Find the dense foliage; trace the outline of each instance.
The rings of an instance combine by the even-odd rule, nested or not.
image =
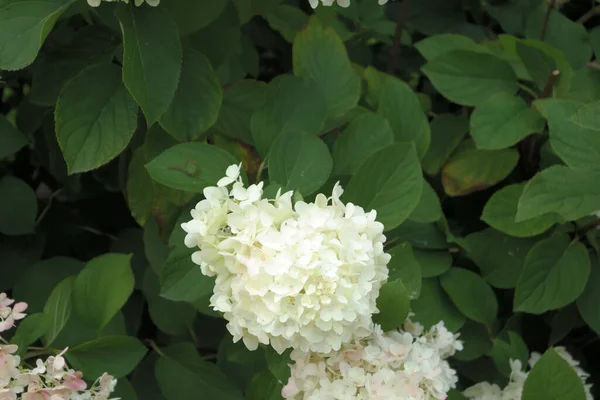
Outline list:
[[[600,218],[600,43],[600,2],[542,0],[159,0],[0,0],[0,292],[28,305],[28,316],[12,330],[11,307],[0,304],[1,339],[12,346],[0,345],[0,399],[7,400],[4,357],[15,352],[33,366],[37,357],[65,360],[91,385],[106,372],[119,380],[114,395],[124,400],[261,399],[300,398],[317,387],[310,376],[333,380],[354,370],[354,382],[371,396],[343,398],[394,398],[363,376],[366,370],[382,382],[417,371],[434,398],[460,399],[495,394],[487,399],[584,400],[600,388]],[[284,303],[322,311],[301,315],[281,310]],[[318,257],[318,269],[307,272],[299,253]],[[436,366],[416,366],[425,353],[439,355]],[[324,298],[328,285],[343,285],[343,295]],[[297,283],[310,281],[297,299],[290,294]],[[329,366],[312,376],[307,372],[312,362]],[[384,360],[371,352],[374,347],[395,356]],[[336,353],[340,349],[362,355],[350,360]],[[443,385],[427,374],[444,370]],[[98,382],[104,392],[113,377]]]

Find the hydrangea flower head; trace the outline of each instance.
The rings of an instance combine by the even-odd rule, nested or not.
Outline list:
[[[462,342],[456,340],[457,337],[447,330],[442,322],[434,326],[427,332],[423,332],[423,327],[408,321],[402,331],[383,333],[379,327],[375,326],[372,334],[367,338],[346,344],[338,351],[333,351],[328,354],[319,354],[295,350],[290,354],[295,363],[291,367],[291,376],[281,395],[286,399],[332,400],[336,399],[355,400],[420,400],[445,399],[448,391],[455,386],[457,379],[455,371],[451,369],[446,359],[462,348]]]
[[[263,182],[245,187],[239,175],[239,166],[230,166],[216,187],[207,187],[204,191],[205,200],[200,201],[191,213],[192,220],[181,225],[186,232],[185,245],[200,248],[192,257],[206,276],[217,276],[211,306],[217,311],[223,312],[234,341],[242,339],[249,349],[256,349],[259,343],[269,344],[280,353],[291,347],[306,351],[327,352],[340,349],[343,343],[369,335],[372,323],[371,316],[377,311],[376,302],[380,287],[387,279],[390,256],[383,251],[383,225],[376,221],[376,211],[365,212],[361,207],[341,201],[342,188],[336,184],[330,197],[319,193],[313,203],[299,202],[292,204],[292,192],[278,193],[274,200],[263,199]]]

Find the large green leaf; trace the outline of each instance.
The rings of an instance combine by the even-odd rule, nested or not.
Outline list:
[[[507,148],[515,144],[531,134],[541,132],[545,124],[545,120],[538,112],[527,105],[522,98],[505,93],[499,93],[477,107],[473,113],[470,120],[471,134],[478,149],[494,150]]]
[[[457,50],[442,54],[421,67],[423,71],[432,82],[435,87],[448,99],[459,104],[472,106],[481,104],[491,96],[497,93],[514,94],[517,90],[517,78],[511,66],[504,60],[491,54],[462,50]]]
[[[486,326],[472,321],[467,321],[460,331],[460,339],[464,347],[461,351],[456,353],[454,357],[459,360],[464,361],[471,361],[491,352],[493,345],[492,339]]]
[[[319,137],[306,133],[290,133],[279,136],[272,145],[268,163],[269,169],[269,177],[272,182],[276,182],[282,185],[284,190],[297,190],[304,196],[310,195],[325,183],[329,177],[332,167],[332,158],[326,145]]]
[[[192,33],[212,23],[223,11],[227,5],[227,0],[195,0],[191,3],[186,0],[161,0],[160,6],[166,8],[170,13],[177,24],[180,32],[182,36]]]
[[[377,220],[384,224],[386,230],[392,229],[400,225],[410,214],[418,204],[422,188],[423,180],[416,150],[413,144],[397,143],[378,151],[361,164],[357,171],[350,181],[344,196],[344,200],[360,205],[368,211],[373,209],[377,210]]]
[[[480,150],[475,148],[473,142],[464,142],[461,146],[450,158],[442,170],[442,182],[445,192],[451,196],[461,196],[485,189],[498,183],[508,176],[517,164],[519,157],[519,153],[513,149],[491,150]]]
[[[66,356],[72,367],[83,372],[85,376],[98,377],[106,372],[112,375],[116,378],[121,378],[129,374],[138,364],[143,358],[147,351],[146,347],[137,339],[129,336],[104,336],[70,348]]]
[[[410,312],[410,296],[400,278],[394,280],[390,280],[383,285],[380,290],[377,299],[377,307],[380,313],[373,315],[373,321],[381,326],[384,331],[390,331],[399,327],[404,323]]]
[[[427,152],[422,161],[424,171],[430,175],[436,175],[440,170],[452,153],[459,145],[469,130],[469,122],[467,118],[451,114],[441,114],[432,121],[431,126],[431,143]]]
[[[492,350],[492,357],[497,368],[506,376],[510,376],[511,373],[510,360],[519,360],[524,365],[525,365],[529,356],[529,351],[525,342],[519,335],[511,331],[507,331],[498,336],[495,340]]]
[[[481,219],[493,227],[507,234],[518,237],[527,237],[537,235],[546,231],[560,220],[555,213],[544,214],[521,222],[515,222],[519,201],[526,184],[513,184],[505,187],[493,194],[486,204],[482,214]]]
[[[33,2],[29,0],[1,0],[0,5],[0,70],[15,70],[23,68],[34,61],[46,37],[60,16],[75,0],[42,0]]]
[[[6,176],[0,180],[0,233],[7,235],[22,235],[32,233],[35,227],[35,221],[37,214],[37,201],[35,193],[31,187],[25,182],[17,178],[10,176]]]
[[[240,392],[214,364],[201,359],[196,350],[195,346],[190,343],[177,343],[163,350],[166,356],[159,359],[155,367],[155,374],[162,394],[169,400],[197,400],[200,393],[207,398],[225,400],[239,400],[243,398]]]
[[[65,326],[71,315],[72,307],[72,302],[71,297],[72,291],[75,281],[75,277],[71,276],[60,282],[54,289],[48,298],[44,307],[44,313],[50,318],[50,326],[43,339],[45,345],[50,346],[54,341]]]
[[[121,6],[115,11],[121,25],[124,45],[123,64],[123,81],[131,94],[141,107],[149,126],[156,122],[169,106],[175,95],[182,67],[182,50],[177,26],[170,15],[159,7],[133,7]]]
[[[70,174],[92,170],[110,161],[123,151],[128,144],[136,128],[138,107],[122,82],[120,68],[112,64],[99,64],[86,69],[68,83],[60,95],[57,104],[55,115],[55,119],[58,142],[61,148]]]
[[[573,168],[591,170],[600,170],[600,122],[597,118],[596,114],[600,108],[600,102],[594,102],[586,105],[572,100],[545,99],[534,103],[548,120],[549,126],[550,143],[555,153],[569,166]]]
[[[467,256],[472,259],[481,271],[482,277],[493,286],[502,289],[515,288],[522,271],[526,256],[531,248],[536,242],[535,238],[527,239],[523,239],[512,237],[490,228],[479,232],[472,233],[465,238],[468,247],[467,252]]]
[[[191,255],[193,251],[186,248],[172,250],[162,268],[159,276],[161,283],[161,296],[170,300],[192,302],[196,301],[212,292],[214,285],[214,280],[202,274],[200,267],[191,261]]]
[[[307,78],[295,77],[291,75],[283,75],[272,84],[275,88],[269,100],[252,116],[251,123],[252,138],[257,149],[263,157],[268,154],[271,146],[278,136],[289,135],[306,134],[315,136],[321,132],[327,118],[327,104],[319,92],[319,85]]]
[[[10,342],[19,346],[19,354],[22,355],[27,351],[27,347],[32,344],[44,335],[50,328],[50,317],[44,313],[29,314],[26,319],[19,323],[14,335]]]
[[[0,115],[0,159],[10,156],[18,151],[28,143],[28,138],[13,125],[2,115]]]
[[[208,129],[216,122],[223,99],[223,95],[219,81],[208,59],[202,54],[187,47],[183,54],[183,61],[180,80],[173,99],[166,112],[160,117],[160,124],[167,132],[180,141],[192,140]]]
[[[465,50],[483,52],[487,51],[484,47],[477,44],[470,38],[466,36],[458,34],[449,34],[433,35],[415,43],[414,47],[420,52],[423,57],[429,61],[434,59],[445,53],[455,50]]]
[[[357,104],[360,94],[360,79],[352,67],[344,46],[343,42],[332,28],[323,26],[317,17],[311,17],[304,30],[298,33],[294,41],[293,50],[293,68],[296,75],[312,78],[319,86],[327,104],[329,117],[334,117],[344,114]]]
[[[412,310],[415,315],[412,319],[423,324],[426,329],[442,321],[449,330],[456,333],[465,323],[466,319],[456,307],[440,285],[439,280],[435,278],[423,279],[420,297],[411,303]]]
[[[407,84],[393,77],[387,76],[379,95],[378,112],[388,120],[394,134],[395,142],[414,142],[420,157],[423,157],[428,150],[431,139],[431,133],[427,118],[416,95]]]
[[[263,371],[258,373],[253,377],[248,386],[245,398],[247,400],[281,400],[281,392],[284,386],[268,371]]]
[[[417,262],[420,266],[421,274],[423,278],[429,278],[441,275],[451,267],[452,261],[452,257],[450,253],[446,251],[440,251],[426,250],[414,248],[413,250],[413,254]]]
[[[586,248],[583,244],[576,242],[571,242],[566,235],[557,234],[537,243],[529,252],[526,258],[522,274],[516,288],[514,303],[514,310],[536,314],[541,314],[547,311],[560,308],[574,301],[584,290],[590,271],[590,263]]]
[[[553,349],[549,349],[537,362],[528,375],[523,388],[523,400],[586,400],[586,395],[583,383],[573,368]]]
[[[351,175],[355,173],[361,163],[377,151],[393,143],[394,136],[388,121],[380,115],[369,112],[361,115],[350,122],[335,142],[333,154],[333,174],[337,176],[342,175]]]
[[[219,179],[223,177],[228,166],[239,163],[230,153],[217,147],[205,143],[192,142],[175,145],[164,151],[145,166],[147,171],[156,182],[171,188],[192,192],[201,193],[206,186],[215,186]]]
[[[516,42],[516,52],[523,63],[528,73],[540,90],[544,89],[554,72],[557,68],[557,64],[553,57],[552,57],[539,47],[533,45],[534,41],[529,41],[521,40]]]
[[[422,193],[418,204],[409,217],[410,220],[421,223],[437,222],[443,215],[439,197],[428,181],[424,180],[422,188]]]
[[[600,173],[596,172],[570,169],[568,167],[556,165],[548,168],[539,173],[528,182],[519,201],[516,221],[519,222],[545,214],[553,212],[558,214],[567,220],[574,220],[591,214],[600,208],[600,188],[597,184],[600,180]]]
[[[388,265],[389,273],[389,280],[392,281],[400,279],[404,285],[406,291],[411,299],[418,298],[420,294],[422,277],[421,274],[421,267],[414,254],[411,246],[407,242],[391,248],[388,252],[392,257]]]
[[[496,297],[490,286],[477,274],[465,269],[455,267],[440,276],[440,283],[442,287],[462,314],[468,318],[491,327],[496,318],[498,310],[498,305]]]
[[[130,265],[131,255],[115,254],[110,253],[95,258],[89,261],[77,277],[72,291],[73,307],[79,318],[95,329],[100,330],[106,325],[123,306],[133,291],[134,287],[134,277]]]
[[[591,272],[583,293],[577,298],[577,307],[582,318],[595,332],[600,334],[600,314],[598,311],[598,304],[600,304],[600,264],[596,255],[590,255],[591,265]]]

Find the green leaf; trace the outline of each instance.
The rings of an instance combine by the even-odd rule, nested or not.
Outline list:
[[[161,296],[172,301],[180,301],[193,302],[212,292],[214,285],[214,279],[206,276],[202,274],[200,267],[192,262],[191,257],[192,251],[186,248],[172,250],[167,260],[160,271],[161,291]]]
[[[429,278],[441,275],[451,267],[452,261],[452,257],[448,251],[435,251],[419,249],[414,248],[413,251],[414,256],[421,268],[421,274],[423,278]]]
[[[177,25],[182,36],[190,34],[212,23],[224,10],[228,2],[225,0],[195,0],[191,3],[186,0],[161,0],[160,6],[165,8],[169,11]]]
[[[116,11],[121,27],[124,45],[123,64],[123,82],[133,97],[141,107],[149,126],[156,122],[168,108],[174,98],[180,76],[182,64],[182,50],[177,26],[170,15],[160,7],[135,7],[119,6]]]
[[[443,54],[456,50],[465,50],[481,52],[486,52],[485,48],[477,44],[470,38],[466,36],[457,34],[440,34],[431,36],[430,36],[414,44],[414,46],[426,60],[430,61],[438,57]]]
[[[560,308],[574,301],[584,290],[590,271],[590,263],[586,248],[583,244],[576,242],[571,242],[566,235],[557,234],[536,244],[529,252],[526,258],[522,274],[516,288],[513,310],[535,314],[541,314],[547,311]]]
[[[77,277],[72,292],[73,307],[79,318],[89,325],[97,330],[101,330],[123,306],[131,294],[134,288],[134,277],[130,265],[131,255],[108,253],[90,260]]]
[[[252,115],[264,105],[267,99],[269,91],[267,84],[252,80],[244,80],[225,89],[223,96],[223,104],[220,111],[218,119],[214,126],[216,131],[228,137],[236,139],[248,144],[253,144],[253,140],[251,128],[251,121]]]
[[[28,346],[32,344],[44,335],[50,329],[50,317],[43,313],[38,313],[34,314],[29,314],[23,321],[19,323],[15,333],[10,342],[19,346],[19,354],[24,354]]]
[[[421,289],[421,267],[413,253],[412,247],[406,243],[391,248],[388,252],[392,257],[388,265],[389,273],[389,280],[393,281],[398,279],[402,281],[411,300],[419,297]]]
[[[26,0],[3,0],[0,4],[0,70],[19,70],[32,63],[36,57],[46,37],[60,16],[75,0],[44,0],[33,2]]]
[[[465,136],[469,131],[469,122],[467,118],[451,114],[441,114],[432,121],[431,126],[431,143],[427,152],[422,160],[423,168],[426,173],[430,175],[437,175],[440,170],[450,156],[462,141]]]
[[[527,184],[519,201],[516,221],[519,222],[548,213],[555,212],[567,220],[574,220],[591,214],[599,208],[600,202],[600,188],[597,184],[600,180],[600,174],[596,172],[569,169],[568,167],[558,165],[549,167],[536,175]]]
[[[505,93],[499,93],[477,107],[471,116],[470,125],[470,132],[478,149],[495,150],[507,148],[519,142],[530,134],[542,132],[546,121],[538,112],[527,105],[522,98]]]
[[[35,193],[27,183],[17,178],[10,176],[6,176],[0,180],[0,233],[7,235],[22,235],[34,232],[37,213],[37,201]]]
[[[510,360],[521,360],[522,365],[526,365],[529,355],[529,351],[525,342],[519,335],[511,331],[509,331],[496,338],[492,350],[492,357],[496,366],[500,372],[506,376],[511,376]]]
[[[71,258],[58,256],[50,258],[39,262],[33,265],[23,273],[14,288],[13,295],[20,301],[24,301],[28,303],[28,312],[41,312],[54,289],[60,282],[69,277],[75,275],[81,271],[83,263],[77,260]]]
[[[594,114],[599,110],[600,102],[594,102],[586,105],[570,100],[547,99],[539,101],[534,103],[548,120],[549,126],[550,143],[555,153],[569,166],[573,168],[589,170],[600,170],[600,122]]]
[[[442,287],[462,314],[468,318],[491,327],[496,318],[498,310],[498,305],[496,297],[490,286],[478,275],[468,270],[456,267],[452,268],[440,277],[440,283]]]
[[[520,40],[516,42],[516,52],[523,63],[528,73],[540,90],[544,89],[553,73],[557,68],[557,63],[553,58],[539,47],[532,45],[531,41]]]
[[[519,200],[525,188],[525,184],[513,184],[505,187],[494,193],[485,206],[482,214],[481,219],[493,227],[512,236],[521,237],[526,237],[535,236],[546,231],[559,221],[558,216],[553,213],[544,214],[521,222],[515,222]]]
[[[427,180],[424,180],[422,188],[422,193],[418,204],[409,217],[410,220],[421,223],[436,222],[443,216],[439,197]]]
[[[429,279],[424,279],[422,283],[421,296],[417,299],[412,301],[411,308],[416,316],[410,318],[422,324],[427,329],[443,320],[448,330],[452,332],[457,332],[465,323],[466,319],[443,290],[439,283],[438,279],[431,278]]]
[[[367,159],[377,151],[393,143],[394,139],[393,133],[387,120],[380,115],[369,112],[359,116],[351,121],[335,142],[333,154],[333,176],[348,175],[353,175],[359,167],[362,162]]]
[[[169,400],[198,400],[198,393],[209,399],[230,400],[241,400],[242,396],[240,392],[215,365],[201,359],[192,343],[177,343],[164,350],[166,357],[161,357],[157,362],[155,368],[155,374],[162,394]]]
[[[284,75],[277,78],[277,81],[273,83],[274,89],[270,98],[251,118],[251,130],[254,143],[259,153],[264,157],[268,154],[272,144],[280,136],[289,136],[301,133],[316,136],[321,132],[327,118],[327,105],[324,98],[319,94],[319,87],[313,80],[289,75]]]
[[[440,93],[453,102],[463,105],[475,106],[481,104],[493,95],[499,93],[514,94],[517,90],[517,78],[511,66],[504,60],[491,54],[462,50],[455,50],[441,55],[430,61],[421,68]]]
[[[287,42],[293,42],[297,33],[307,24],[308,17],[301,9],[287,4],[280,4],[270,9],[268,13],[264,16],[271,28],[279,32]]]
[[[283,386],[269,371],[263,371],[258,373],[253,377],[248,386],[245,397],[246,400],[279,400],[282,398],[281,393]]]
[[[290,355],[291,351],[289,350],[280,355],[271,347],[265,347],[265,357],[267,364],[268,369],[271,373],[280,383],[285,384],[287,383],[290,377],[291,373],[289,365],[291,362]]]
[[[58,99],[55,115],[57,138],[67,164],[69,174],[88,171],[99,167],[107,163],[123,151],[128,144],[136,128],[138,107],[127,91],[121,80],[121,70],[114,64],[99,64],[86,69],[67,84]]]
[[[585,400],[586,396],[583,383],[573,368],[562,358],[558,354],[554,349],[549,349],[539,360],[532,369],[528,375],[523,388],[523,400]]]
[[[216,122],[223,99],[223,95],[219,81],[208,59],[202,54],[187,47],[183,54],[183,63],[178,86],[172,101],[165,113],[160,118],[160,124],[167,132],[179,141],[193,140],[206,131]]]
[[[65,326],[71,315],[72,306],[71,296],[76,277],[72,276],[63,280],[54,288],[44,306],[44,313],[49,317],[50,325],[48,330],[44,336],[43,341],[46,346],[50,346],[54,341]]]
[[[471,321],[467,321],[460,331],[460,339],[463,343],[464,348],[455,354],[454,358],[461,361],[472,361],[491,351],[493,346],[492,339],[487,327],[484,325],[476,323]]]
[[[489,228],[482,231],[470,234],[465,238],[468,246],[467,253],[468,257],[472,259],[481,271],[483,278],[493,286],[502,289],[510,289],[515,288],[522,271],[526,256],[532,246],[536,243],[536,239],[521,239],[506,235],[493,229]]]
[[[0,159],[5,158],[15,153],[28,144],[28,138],[13,125],[2,115],[0,115]]]
[[[581,295],[577,299],[577,307],[583,319],[596,333],[600,334],[600,314],[598,311],[598,304],[600,304],[600,264],[598,261],[598,257],[594,255],[590,255],[591,265],[591,271],[584,290]]]
[[[329,117],[335,117],[343,114],[355,107],[359,99],[361,88],[361,80],[352,67],[342,41],[332,28],[323,26],[317,17],[312,16],[305,28],[297,34],[293,46],[293,69],[295,75],[312,78],[319,86],[327,104]]]
[[[519,153],[514,149],[492,150],[480,150],[475,148],[473,142],[465,142],[450,158],[442,170],[442,182],[445,192],[450,196],[463,196],[474,192],[483,190],[498,183],[508,176],[517,164],[519,157]]]
[[[115,390],[111,395],[123,400],[138,400],[138,396],[134,388],[131,384],[129,380],[125,378],[122,378],[118,380]],[[136,373],[138,371],[136,368]]]
[[[190,192],[201,193],[208,186],[214,186],[225,174],[227,167],[238,162],[230,153],[217,147],[205,143],[192,142],[175,145],[164,151],[145,166],[153,180],[165,186]]]
[[[278,136],[272,146],[268,161],[269,177],[271,181],[282,184],[284,191],[291,190],[299,191],[304,196],[310,195],[318,189],[326,182],[330,175],[332,167],[332,159],[326,144],[316,136],[305,133],[291,133]]]
[[[148,310],[152,321],[161,331],[174,336],[187,334],[192,326],[197,313],[191,304],[180,302],[171,301],[159,296],[160,290],[160,284],[156,275],[152,269],[148,267],[144,279],[144,293],[148,306]]]
[[[99,377],[105,372],[112,375],[116,378],[121,378],[129,374],[138,364],[143,358],[147,351],[146,347],[137,339],[129,336],[105,336],[79,345],[71,348],[66,354],[68,360],[76,370],[82,371],[85,376],[94,377]]]
[[[260,347],[254,351],[248,350],[242,340],[234,343],[229,335],[224,335],[219,345],[217,357],[217,365],[226,376],[238,386],[242,390],[246,389],[252,379],[258,372],[267,370],[267,365],[264,352],[267,348]],[[289,370],[288,364],[284,366]],[[281,357],[284,361],[286,357]]]
[[[379,95],[379,102],[378,113],[382,114],[389,122],[396,142],[414,142],[420,158],[425,155],[429,146],[431,139],[431,134],[429,125],[418,98],[408,85],[400,80],[387,75],[385,81]]]
[[[525,32],[525,36],[529,39],[541,39],[542,26],[546,26],[545,32],[544,41],[553,47],[562,51],[572,66],[575,70],[583,68],[590,59],[592,55],[592,50],[586,30],[583,25],[570,20],[555,9],[551,10],[549,17],[546,16],[548,8],[545,4],[541,4],[532,12],[527,21]]]
[[[422,187],[423,178],[414,144],[397,143],[378,151],[361,164],[349,183],[344,196],[345,201],[352,202],[361,206],[368,211],[373,209],[377,210],[377,220],[385,225],[385,230],[392,229],[400,225],[418,205]]]
[[[373,321],[381,326],[384,331],[390,331],[399,327],[404,323],[410,312],[410,296],[400,278],[386,282],[380,289],[377,301],[378,314],[373,315]]]

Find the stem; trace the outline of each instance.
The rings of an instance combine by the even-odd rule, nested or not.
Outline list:
[[[162,357],[166,357],[166,356],[153,340],[149,339],[147,339],[146,342],[154,351]]]
[[[550,0],[547,9],[543,23],[540,36],[540,41],[544,41],[546,34],[550,16],[552,11],[553,10],[555,1],[554,0]]]
[[[34,351],[27,352],[23,357],[23,360],[25,360],[40,356],[41,355],[51,354],[51,353],[47,348],[46,350]]]
[[[583,24],[595,16],[599,14],[600,14],[600,5],[597,5],[591,9],[579,18],[576,22],[576,23]]]
[[[525,85],[521,83],[518,84],[518,85],[520,89],[529,94],[535,98],[537,98],[537,93],[532,89]]]
[[[401,42],[402,32],[403,32],[408,14],[409,13],[411,0],[404,0],[402,7],[398,14],[395,32],[392,45],[389,56],[387,72],[392,75],[396,68],[399,56],[401,52]]]
[[[594,221],[584,226],[578,230],[577,234],[578,236],[582,236],[589,232],[591,230],[599,226],[600,226],[600,218],[599,218]]]
[[[560,71],[558,70],[553,70],[544,88],[540,94],[539,99],[547,98],[548,97],[552,94],[552,90],[554,86],[558,80],[560,76]]]
[[[256,174],[255,183],[258,184],[261,180],[261,176],[265,166],[265,163],[267,159],[266,158],[260,162],[262,163],[260,164]]]
[[[49,210],[52,204],[54,198],[58,195],[63,191],[63,188],[60,188],[53,192],[48,199],[48,203],[35,222],[36,227],[41,222]]]

